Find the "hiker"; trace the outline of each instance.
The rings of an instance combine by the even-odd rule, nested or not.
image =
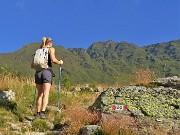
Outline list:
[[[36,87],[38,91],[38,95],[36,101],[36,112],[35,116],[38,117],[42,118],[46,118],[45,113],[48,102],[50,88],[52,84],[52,79],[53,75],[52,68],[52,61],[55,64],[62,65],[63,63],[63,61],[61,59],[60,61],[56,59],[55,54],[55,48],[52,47],[52,39],[49,37],[43,37],[42,42],[40,48],[44,48],[48,49],[48,61],[46,63],[48,66],[48,68],[45,68],[38,71],[39,70],[36,70],[35,75],[35,79]],[[31,68],[34,68],[33,62],[31,65]]]

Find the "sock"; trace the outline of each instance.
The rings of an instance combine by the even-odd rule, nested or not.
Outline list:
[[[42,114],[45,114],[45,111],[41,111]]]

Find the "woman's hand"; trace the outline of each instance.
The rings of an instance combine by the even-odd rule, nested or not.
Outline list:
[[[61,59],[59,62],[59,65],[62,65],[63,63],[63,61]]]

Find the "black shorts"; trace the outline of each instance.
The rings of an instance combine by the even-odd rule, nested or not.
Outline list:
[[[35,83],[38,84],[48,83],[52,84],[52,72],[50,70],[46,69],[45,69],[41,71],[36,71],[35,76]]]

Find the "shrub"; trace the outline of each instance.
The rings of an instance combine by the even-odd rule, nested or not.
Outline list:
[[[69,89],[72,85],[72,81],[70,79],[66,78],[64,78],[62,82],[62,86],[67,89]]]
[[[60,129],[62,126],[61,122],[62,124],[62,117],[58,115],[56,115],[53,122],[54,126],[54,129]]]
[[[0,98],[0,107],[4,107],[6,110],[10,110],[11,112],[15,112],[17,109],[17,104],[15,102],[6,100],[1,100]]]

